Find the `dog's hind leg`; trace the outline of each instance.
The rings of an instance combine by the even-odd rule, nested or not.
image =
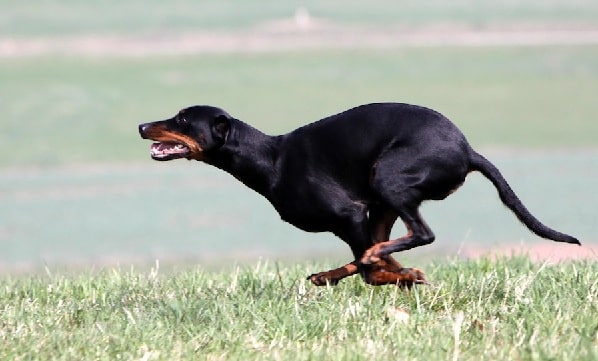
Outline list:
[[[372,204],[369,208],[368,218],[370,230],[370,233],[372,244],[375,244],[389,240],[391,230],[398,216],[396,212],[377,204]],[[396,271],[402,269],[402,265],[389,255],[386,260],[386,265],[388,271]],[[361,258],[362,255],[358,256]]]
[[[365,282],[374,285],[392,284],[403,285],[411,285],[415,283],[426,283],[422,272],[416,269],[404,268],[388,254],[381,255],[368,264],[360,262],[368,250],[377,242],[387,241],[393,224],[399,214],[392,209],[377,205],[370,205],[369,209],[365,204],[347,200],[333,212],[339,216],[336,222],[335,234],[349,245],[355,258],[354,260],[338,268],[313,274],[307,277],[315,286],[336,285],[342,279],[359,273]]]
[[[351,247],[356,260],[338,268],[310,275],[307,279],[317,286],[335,285],[343,278],[359,273],[365,282],[372,285],[381,285],[392,284],[409,287],[414,284],[427,283],[423,272],[413,268],[405,268],[390,255],[384,255],[371,264],[362,264],[359,260],[364,254],[368,246],[384,241],[389,239],[391,229],[397,217],[396,212],[376,206],[372,206],[369,211],[369,217],[367,217],[367,228],[360,221],[340,234]],[[365,242],[364,237],[369,237],[370,242]],[[353,228],[353,233],[347,230]]]
[[[433,242],[435,238],[434,234],[421,217],[417,210],[408,210],[401,213],[399,216],[405,223],[408,233],[404,236],[393,240],[377,243],[367,250],[361,259],[361,263],[366,264],[374,264],[392,253],[402,251],[429,244]]]
[[[389,254],[385,256],[381,256],[379,260],[371,264],[360,264],[361,274],[365,282],[372,285],[387,285],[389,284],[404,287],[409,287],[415,284],[427,284],[424,273],[421,270],[413,268],[396,268],[393,263],[396,263]]]
[[[361,264],[357,261],[351,262],[341,267],[331,270],[310,275],[307,279],[317,286],[335,285],[342,279],[355,274],[360,273],[365,282],[372,285],[384,285],[391,284],[408,287],[415,284],[427,283],[423,272],[414,268],[403,268],[389,255],[381,257],[377,262],[370,264]]]
[[[407,234],[402,237],[377,243],[367,250],[361,259],[362,264],[374,264],[389,254],[432,243],[435,238],[433,233],[419,213],[419,207],[424,200],[436,200],[445,198],[462,184],[468,171],[467,164],[460,151],[447,146],[445,149],[435,149],[434,154],[430,154],[428,149],[397,148],[378,160],[370,182],[373,193],[377,196],[380,203],[386,205],[398,215],[406,226]]]
[[[417,283],[427,283],[423,272],[414,268],[405,268],[389,254],[381,257],[372,264],[360,264],[362,277],[366,283],[374,285],[395,284],[401,286],[410,286]],[[369,216],[372,240],[374,245],[389,240],[391,230],[398,216],[398,214],[390,209],[377,205],[370,208]]]

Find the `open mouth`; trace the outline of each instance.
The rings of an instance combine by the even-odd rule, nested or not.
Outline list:
[[[180,143],[170,142],[156,142],[151,145],[150,150],[151,157],[155,160],[170,160],[180,158],[188,157],[191,153],[190,149],[185,145]]]

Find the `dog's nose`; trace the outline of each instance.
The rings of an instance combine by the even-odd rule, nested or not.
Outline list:
[[[145,133],[148,128],[149,128],[149,124],[145,123],[144,124],[140,124],[138,128],[139,129],[139,133],[143,139],[144,137],[145,139]]]

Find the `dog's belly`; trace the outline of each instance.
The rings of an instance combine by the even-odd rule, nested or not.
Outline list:
[[[284,214],[279,212],[282,220],[304,231],[309,232],[323,232],[332,231],[332,226],[335,222],[329,218],[325,217],[318,216],[314,214],[309,214],[305,212],[292,214],[293,213],[285,212]]]
[[[335,232],[342,228],[344,223],[356,213],[367,214],[366,200],[360,200],[358,196],[348,194],[346,189],[334,185],[324,186],[320,183],[318,187],[312,188],[308,187],[301,190],[286,190],[280,193],[272,203],[283,221],[289,223],[302,230],[309,232]]]

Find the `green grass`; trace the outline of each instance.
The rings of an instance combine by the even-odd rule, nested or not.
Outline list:
[[[106,265],[139,263],[144,264],[158,258],[165,263],[187,263],[209,265],[238,261],[246,262],[262,257],[291,257],[294,261],[333,256],[342,259],[350,258],[350,248],[331,233],[307,233],[281,221],[279,215],[265,199],[226,173],[204,164],[182,160],[168,163],[156,163],[143,153],[144,162],[85,166],[4,169],[0,174],[0,236],[1,240],[0,273],[38,270],[46,264],[51,267],[62,266],[76,269]],[[589,192],[598,177],[598,152],[519,152],[508,154],[485,153],[500,169],[529,210],[549,226],[577,237],[586,245],[596,244],[598,192]],[[535,242],[550,243],[535,236],[517,221],[516,217],[502,205],[492,184],[479,174],[472,174],[458,191],[442,202],[426,202],[420,211],[438,238],[433,244],[406,252],[405,256],[419,257],[431,254],[456,254],[459,248],[465,249],[503,245],[531,244]],[[402,236],[406,230],[399,222],[393,230],[393,238]]]
[[[532,212],[552,227],[574,234],[585,242],[596,242],[596,192],[589,192],[598,171],[596,151],[567,152],[564,147],[597,147],[598,122],[592,121],[598,113],[598,47],[582,47],[492,48],[442,48],[365,51],[341,51],[223,56],[155,57],[146,59],[34,58],[0,60],[0,106],[3,110],[0,144],[7,153],[0,160],[0,234],[3,244],[0,270],[27,269],[64,263],[113,264],[117,262],[145,262],[156,257],[180,262],[181,257],[203,262],[224,254],[243,260],[280,253],[342,255],[349,249],[331,234],[306,234],[282,222],[268,203],[224,173],[204,165],[182,161],[160,165],[148,159],[149,142],[139,139],[137,124],[170,116],[181,107],[199,103],[218,105],[269,133],[279,133],[361,103],[376,101],[403,101],[435,107],[455,121],[472,143],[494,161]],[[445,201],[428,203],[421,210],[439,238],[427,251],[439,252],[469,244],[515,243],[534,239],[497,200],[495,191],[487,181],[473,175],[459,192]],[[485,152],[482,147],[517,147],[517,154]],[[230,255],[224,239],[234,242],[237,253]],[[537,154],[520,149],[538,148]],[[404,230],[398,224],[396,237]],[[541,151],[556,147],[544,156]]]
[[[142,159],[146,157],[146,146],[138,137],[136,128],[138,123],[169,117],[181,108],[193,104],[219,105],[238,117],[270,133],[280,133],[362,103],[381,101],[411,102],[435,108],[454,120],[474,145],[495,145],[524,147],[597,146],[598,122],[592,121],[598,113],[598,46],[579,47],[491,48],[445,48],[363,51],[325,51],[275,54],[167,57],[154,57],[145,59],[44,58],[0,59],[0,107],[2,111],[0,142],[4,149],[19,149],[0,159],[0,165],[28,164],[47,165],[70,163]]]
[[[155,268],[150,271],[113,269],[74,276],[56,274],[0,279],[0,359],[25,360],[105,360],[128,359],[157,360],[366,360],[379,359],[424,360],[598,360],[598,298],[597,263],[581,261],[556,265],[534,264],[524,257],[496,260],[449,261],[427,265],[427,273],[434,286],[416,288],[409,293],[391,286],[374,288],[366,285],[356,277],[344,281],[335,288],[316,288],[304,280],[305,275],[331,265],[317,264],[286,266],[265,263],[215,273],[202,270],[180,270],[162,274]],[[406,323],[395,317],[395,309],[403,309],[411,315]]]
[[[207,359],[369,360],[374,359],[427,360],[598,360],[598,263],[578,261],[554,266],[533,264],[525,258],[439,262],[424,268],[434,285],[405,292],[393,287],[369,287],[355,277],[334,288],[315,288],[304,280],[306,275],[338,264],[281,265],[268,263],[216,271],[201,269],[107,269],[90,272],[89,265],[143,263],[155,257],[179,265],[184,262],[209,264],[281,255],[279,250],[302,259],[324,254],[348,255],[348,248],[332,236],[305,234],[282,223],[265,201],[233,181],[194,165],[134,166],[129,162],[147,160],[147,145],[136,136],[137,123],[169,116],[185,105],[204,103],[223,106],[235,115],[271,133],[279,133],[361,103],[373,101],[405,101],[437,108],[455,121],[475,145],[529,148],[597,147],[598,46],[577,47],[396,49],[392,50],[296,52],[248,55],[147,57],[142,59],[49,57],[0,58],[0,106],[2,110],[0,140],[5,156],[0,157],[0,271],[36,270],[44,263],[51,265],[45,275],[0,276],[0,360],[148,360]],[[106,34],[153,36],[207,30],[244,30],[265,21],[289,17],[302,5],[316,17],[346,25],[425,27],[439,23],[475,28],[499,25],[540,27],[593,25],[598,14],[598,3],[585,0],[506,2],[467,0],[456,3],[437,0],[370,3],[351,1],[270,1],[266,3],[221,1],[94,1],[80,3],[51,0],[36,5],[0,0],[0,35],[11,38],[48,37]],[[593,153],[556,154],[547,157],[518,152],[518,157],[495,157],[531,209],[550,225],[595,242],[595,192],[590,194],[597,156]],[[527,237],[510,214],[501,208],[489,184],[474,181],[445,202],[426,205],[423,210],[439,237],[430,250],[444,250],[446,246]],[[397,307],[411,314],[406,324],[393,317]],[[55,272],[56,267],[75,267],[79,274]],[[68,166],[108,161],[105,166]]]
[[[585,0],[517,1],[462,0],[458,2],[405,0],[398,2],[389,0],[377,1],[375,5],[361,1],[278,0],[258,1],[206,0],[201,1],[183,0],[167,3],[156,0],[98,1],[75,2],[60,0],[46,0],[33,7],[21,2],[2,0],[0,6],[4,10],[0,14],[0,33],[15,37],[36,36],[54,36],[99,33],[155,34],[210,29],[241,29],[251,27],[263,22],[292,17],[298,7],[305,7],[315,17],[342,24],[418,26],[432,25],[440,23],[482,28],[499,24],[516,24],[549,26],[554,25],[594,24],[598,14],[598,6],[595,1]]]

